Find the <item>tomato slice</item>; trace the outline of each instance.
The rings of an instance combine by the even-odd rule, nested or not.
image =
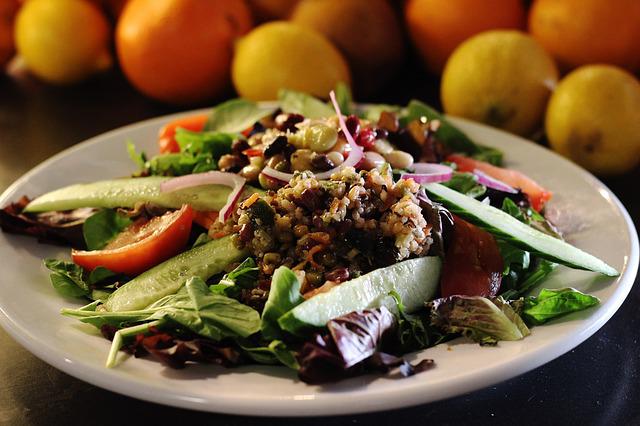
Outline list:
[[[161,154],[172,153],[177,153],[181,151],[178,143],[175,139],[175,135],[177,128],[183,128],[192,131],[202,131],[209,115],[205,114],[200,114],[198,115],[190,116],[172,121],[160,129],[158,136],[158,143]]]
[[[93,270],[100,265],[112,271],[125,274],[131,276],[139,274],[177,254],[184,248],[189,237],[194,213],[190,205],[184,205],[180,210],[168,213],[149,220],[138,220],[131,225],[121,233],[103,249],[91,251],[72,250],[72,258],[75,263],[88,270]]]
[[[498,167],[486,162],[477,160],[457,154],[447,156],[446,160],[454,163],[458,166],[458,170],[464,172],[473,172],[474,169],[478,169],[490,176],[494,178],[502,181],[515,188],[520,188],[528,198],[532,206],[536,211],[540,211],[544,207],[545,203],[551,199],[552,193],[524,174],[518,171]]]
[[[446,297],[454,295],[481,296],[495,296],[500,288],[503,269],[503,260],[494,237],[489,233],[465,221],[454,215],[454,225],[451,242],[447,250],[440,283],[442,296]]]
[[[217,220],[219,216],[219,211],[195,211],[193,221],[204,228],[208,230]]]

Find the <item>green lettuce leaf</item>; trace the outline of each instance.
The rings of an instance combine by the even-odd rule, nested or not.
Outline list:
[[[221,294],[230,297],[237,297],[240,293],[241,289],[247,289],[256,287],[257,283],[258,275],[259,270],[253,258],[250,257],[246,259],[233,270],[227,274],[216,284],[209,286],[210,290],[214,293]]]
[[[83,225],[83,234],[88,250],[99,250],[105,247],[108,243],[125,229],[132,223],[131,219],[123,215],[119,214],[114,210],[110,209],[103,209],[86,219]]]
[[[117,278],[126,283],[126,278],[103,267],[99,266],[89,273],[79,266],[73,263],[56,259],[44,259],[44,266],[51,271],[50,280],[55,290],[60,294],[66,297],[88,297],[93,300],[104,299],[114,288],[112,281]]]
[[[483,345],[494,345],[499,341],[519,340],[530,334],[529,329],[512,307],[501,298],[488,298],[477,296],[465,296],[458,295],[445,298],[437,299],[429,303],[431,310],[431,324],[445,333],[459,333]]]
[[[268,298],[262,314],[261,329],[263,337],[268,340],[276,339],[281,336],[281,330],[278,324],[278,319],[283,315],[301,303],[305,301],[300,292],[301,285],[295,274],[288,267],[281,266],[274,272]]]
[[[544,324],[550,320],[567,314],[573,312],[580,311],[599,304],[599,300],[597,297],[583,293],[573,288],[563,288],[561,289],[542,289],[537,297],[531,296],[524,299],[524,305],[522,315],[528,323],[536,325]]]
[[[99,328],[105,325],[111,325],[118,328],[122,328],[132,324],[157,320],[169,320],[202,336],[218,341],[228,337],[249,337],[260,330],[260,315],[254,309],[231,298],[212,293],[203,280],[197,277],[193,277],[188,280],[183,288],[175,294],[167,296],[146,308],[142,310],[113,312],[105,311],[92,311],[84,309],[62,309],[63,315],[75,318],[85,323],[91,324]]]
[[[275,112],[276,108],[261,106],[254,102],[240,98],[235,98],[220,104],[214,108],[205,124],[204,132],[219,132],[238,133],[245,130],[261,119]]]
[[[306,118],[316,119],[317,118],[323,118],[335,115],[334,109],[315,97],[308,94],[287,89],[281,89],[278,93],[278,98],[281,109],[287,113],[295,113],[303,115]]]
[[[441,183],[444,185],[463,194],[473,198],[478,198],[485,194],[487,188],[483,185],[478,183],[478,177],[472,173],[464,172],[454,172],[452,178],[448,181]]]
[[[270,365],[281,364],[297,371],[300,367],[296,359],[294,352],[288,348],[286,344],[280,340],[274,340],[265,346],[255,347],[242,342],[238,342],[242,350],[257,363]]]

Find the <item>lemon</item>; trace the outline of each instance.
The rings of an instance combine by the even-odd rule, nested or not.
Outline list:
[[[520,31],[495,30],[481,33],[463,42],[453,53],[447,62],[443,74],[441,88],[441,99],[446,113],[472,119],[522,135],[528,135],[537,129],[541,124],[548,98],[558,78],[558,71],[552,59],[534,39]]]
[[[574,70],[562,80],[551,97],[545,118],[545,127],[550,144],[553,149],[591,171],[600,174],[619,174],[631,170],[640,163],[640,83],[631,74],[617,67],[606,65],[588,65]]]
[[[286,88],[301,91],[325,98],[338,82],[350,83],[350,73],[345,60],[338,50],[321,34],[313,30],[288,22],[271,22],[257,27],[238,42],[232,65],[232,80],[239,95],[252,100],[276,100],[279,88]]]
[[[15,32],[17,49],[31,71],[40,78],[51,83],[66,84],[76,82],[99,70],[108,68],[111,64],[111,57],[109,52],[110,34],[109,23],[97,8],[88,2],[81,0],[29,0],[22,8],[17,17]]]

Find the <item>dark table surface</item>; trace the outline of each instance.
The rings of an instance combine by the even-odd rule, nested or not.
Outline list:
[[[255,418],[194,412],[144,402],[104,390],[78,380],[49,366],[28,352],[0,329],[0,424],[16,425],[27,424],[119,424],[131,422],[139,415],[148,424],[204,422],[219,425],[278,425],[299,424],[320,425],[329,422],[333,425],[374,424],[584,424],[595,425],[640,424],[640,318],[638,311],[640,289],[637,282],[627,300],[609,322],[593,336],[575,349],[538,369],[492,387],[447,400],[407,409],[372,414],[332,418],[292,419]],[[74,87],[58,88],[46,86],[25,76],[12,77],[0,76],[0,190],[41,161],[67,147],[108,130],[144,119],[181,110],[157,104],[136,93],[117,72],[114,71]],[[436,82],[413,73],[404,78],[402,87],[391,87],[377,97],[367,100],[391,103],[406,102],[411,96],[437,104]],[[637,226],[640,218],[640,196],[638,190],[640,170],[625,176],[603,179],[627,207]]]

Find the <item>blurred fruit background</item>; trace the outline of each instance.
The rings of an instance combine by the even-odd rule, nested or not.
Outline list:
[[[9,79],[20,79],[74,93],[83,85],[119,78],[158,105],[166,105],[173,110],[209,106],[236,95],[256,100],[274,99],[280,88],[296,89],[324,97],[339,82],[349,83],[356,101],[367,102],[414,97],[426,100],[447,113],[479,121],[542,143],[599,175],[614,175],[629,172],[640,164],[640,0],[625,0],[0,0],[0,65]],[[392,95],[402,87],[402,95]]]

